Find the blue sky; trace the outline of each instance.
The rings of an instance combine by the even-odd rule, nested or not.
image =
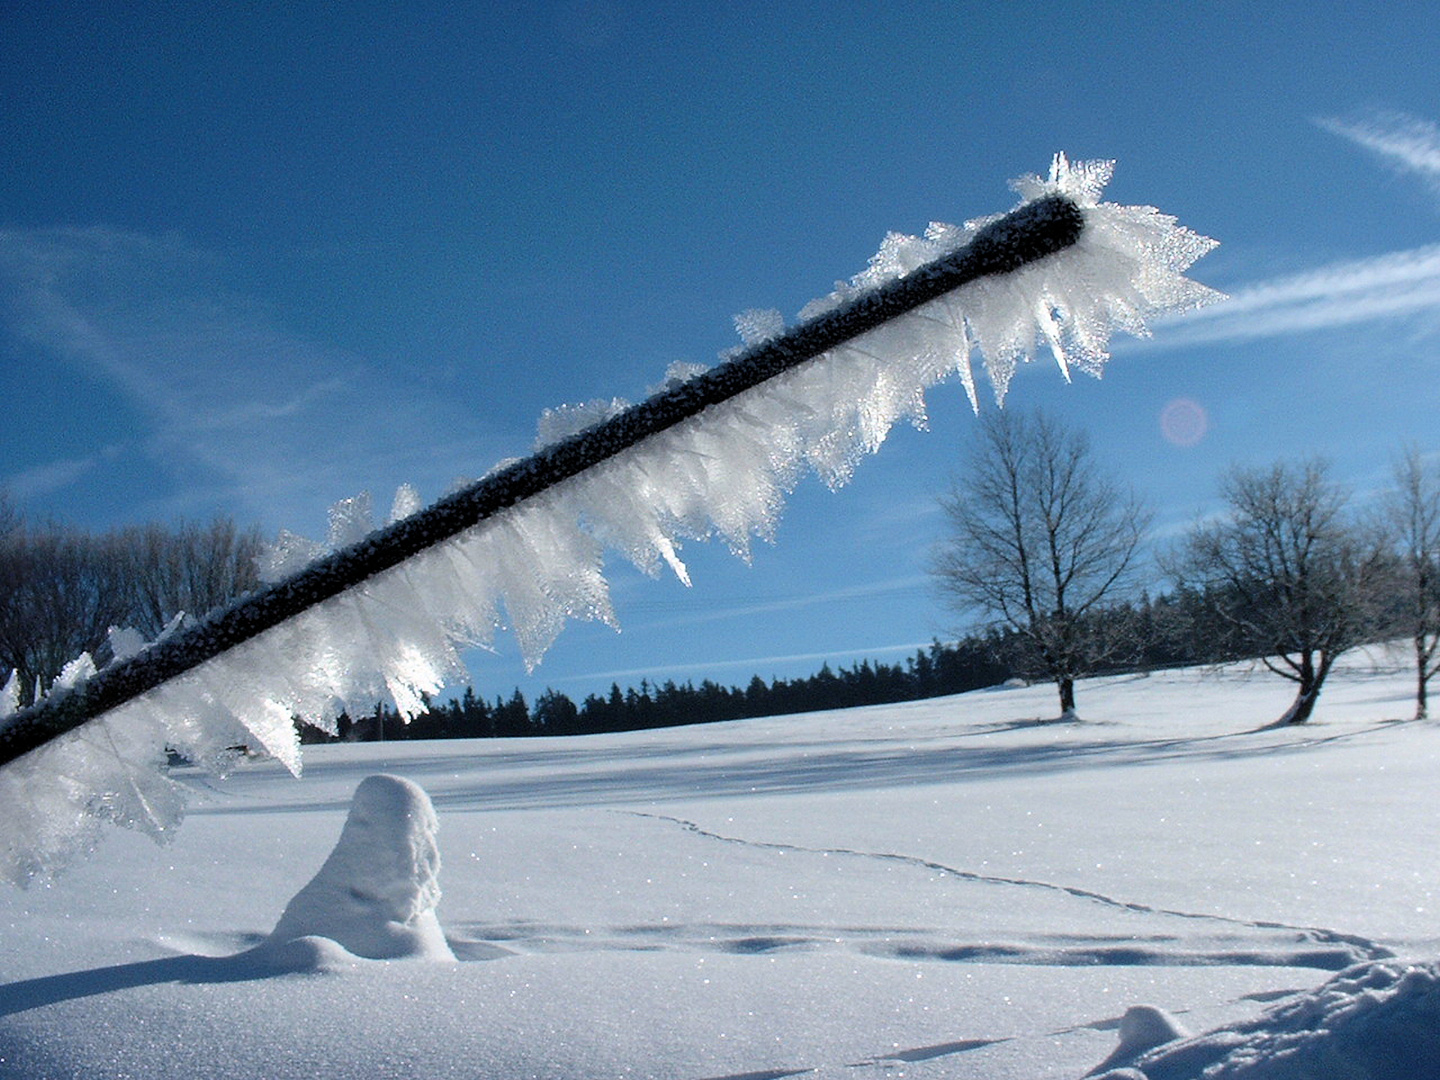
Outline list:
[[[614,395],[638,399],[672,361],[709,362],[737,341],[731,317],[748,308],[778,308],[788,316],[862,267],[885,234],[1009,209],[1009,178],[1046,169],[1053,153],[1119,160],[1108,200],[1155,205],[1222,243],[1191,272],[1234,300],[1118,347],[1104,379],[1066,383],[1038,364],[1012,386],[1011,406],[1046,408],[1091,432],[1100,460],[1154,503],[1159,543],[1213,505],[1217,474],[1228,464],[1323,452],[1361,497],[1382,483],[1402,442],[1440,454],[1440,74],[1440,26],[1424,4],[751,3],[678,5],[597,0],[511,5],[465,3],[126,5],[9,0],[0,18],[0,363],[5,371],[0,480],[24,511],[93,527],[221,514],[318,537],[330,503],[368,489],[383,507],[403,481],[428,498],[528,447],[543,408]],[[718,544],[687,546],[693,588],[610,564],[621,630],[572,625],[532,676],[505,635],[497,653],[471,656],[477,688],[488,695],[553,686],[577,697],[615,681],[790,676],[867,656],[895,660],[956,627],[925,579],[926,553],[943,532],[935,501],[959,466],[976,427],[958,385],[932,393],[929,432],[898,431],[838,494],[811,479],[794,492],[774,545],[760,545],[748,567]]]

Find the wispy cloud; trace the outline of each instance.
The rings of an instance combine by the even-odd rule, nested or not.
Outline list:
[[[273,526],[312,528],[329,502],[367,488],[406,480],[438,491],[451,481],[456,459],[482,472],[492,459],[461,457],[439,465],[426,441],[438,429],[452,440],[467,429],[463,418],[444,416],[449,407],[337,350],[289,331],[251,299],[226,286],[222,261],[174,236],[162,237],[98,228],[0,229],[0,282],[8,301],[0,312],[0,333],[49,378],[67,380],[67,369],[97,378],[149,425],[132,439],[159,475],[173,477],[195,505],[177,508],[189,513],[221,508]],[[49,493],[88,476],[88,462],[78,456],[8,478],[12,490]]]
[[[1163,331],[1147,346],[1167,348],[1262,339],[1374,322],[1407,320],[1430,332],[1440,325],[1440,245],[1429,245],[1357,259],[1334,262],[1317,268],[1231,288],[1228,301],[1163,321]],[[1440,125],[1400,113],[1377,113],[1354,119],[1322,118],[1316,124],[1373,152],[1403,172],[1416,175],[1440,193]]]
[[[645,626],[650,629],[697,625],[734,620],[748,620],[759,616],[860,600],[871,601],[878,596],[919,591],[929,586],[930,578],[918,575],[912,575],[812,594],[762,599],[706,610],[693,611],[682,616],[645,622]],[[643,611],[645,606],[641,602],[630,609]],[[687,607],[694,608],[693,603],[687,603]]]
[[[1316,121],[1320,126],[1377,154],[1388,163],[1404,172],[1416,174],[1440,193],[1440,127],[1433,122],[1398,112],[1381,112],[1353,119],[1323,118]]]
[[[114,456],[114,448],[105,453],[51,462],[25,469],[0,478],[6,492],[21,501],[41,497],[68,487],[98,467],[108,457]]]
[[[1232,290],[1228,301],[1166,321],[1153,344],[1163,348],[1259,339],[1321,330],[1373,321],[1423,318],[1440,319],[1440,245],[1431,245],[1362,259],[1334,263],[1313,270],[1260,282]]]
[[[688,679],[709,677],[724,678],[720,673],[740,671],[748,675],[800,664],[832,663],[837,664],[855,663],[863,659],[879,660],[887,657],[908,656],[930,648],[931,641],[852,649],[753,657],[728,660],[716,660],[587,673],[573,676],[562,676],[553,681],[558,684],[631,681],[637,679],[652,679],[682,677]]]

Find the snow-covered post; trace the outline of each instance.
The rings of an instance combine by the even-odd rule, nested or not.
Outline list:
[[[337,844],[314,878],[289,902],[267,941],[258,948],[261,956],[293,950],[296,940],[312,936],[329,939],[356,956],[377,959],[409,958],[455,960],[434,911],[441,895],[438,883],[440,859],[437,841],[438,820],[428,794],[412,780],[379,773],[365,778],[357,789]]]

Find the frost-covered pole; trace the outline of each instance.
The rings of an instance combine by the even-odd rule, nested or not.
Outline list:
[[[975,351],[999,401],[1019,365],[1048,350],[1063,372],[1102,373],[1112,331],[1146,335],[1148,319],[1214,302],[1220,296],[1183,273],[1215,244],[1154,208],[1101,202],[1114,162],[1071,162],[1060,153],[1046,178],[1027,174],[1012,183],[1023,202],[1010,214],[957,227],[933,223],[922,238],[890,233],[865,271],[804,308],[799,325],[787,331],[778,313],[747,313],[736,321],[747,345],[709,373],[675,366],[662,390],[635,407],[616,400],[564,407],[542,416],[537,452],[422,510],[408,486],[397,497],[391,526],[371,532],[366,498],[334,509],[328,546],[283,535],[274,550],[272,584],[207,619],[143,647],[131,634],[111,634],[115,660],[97,673],[88,655],[76,658],[40,704],[18,711],[12,684],[0,692],[0,879],[20,883],[58,870],[106,820],[166,839],[182,819],[187,790],[164,768],[168,749],[222,773],[244,748],[268,753],[298,775],[302,768],[296,718],[333,734],[339,715],[389,700],[406,719],[423,713],[427,698],[466,674],[459,647],[488,646],[502,624],[512,631],[529,666],[537,662],[570,618],[615,621],[603,568],[605,552],[619,552],[647,573],[666,565],[689,584],[679,550],[684,540],[720,537],[743,556],[754,537],[772,537],[785,496],[806,470],[838,488],[902,417],[924,423],[926,390],[955,374],[978,409]]]
[[[241,601],[66,690],[11,716],[0,731],[0,764],[8,763],[334,597],[676,425],[952,291],[982,278],[1008,274],[1078,243],[1085,226],[1085,214],[1072,198],[1057,193],[1031,201],[980,230],[967,245],[777,336],[750,347],[735,358],[501,470]]]

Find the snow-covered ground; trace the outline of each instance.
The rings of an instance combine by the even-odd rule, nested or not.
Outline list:
[[[1246,667],[1096,680],[1080,685],[1081,724],[1055,724],[1051,688],[1011,689],[895,706],[601,737],[321,747],[309,751],[302,781],[273,764],[253,764],[222,781],[194,772],[195,805],[170,847],[113,830],[98,851],[49,884],[0,893],[0,1078],[405,1077],[738,1079],[789,1076],[1079,1078],[1113,1055],[1124,1018],[1136,1051],[1173,1024],[1204,1037],[1138,1061],[1152,1080],[1197,1076],[1440,1076],[1440,920],[1435,849],[1440,836],[1440,725],[1410,722],[1409,673],[1357,659],[1334,677],[1310,726],[1258,731],[1288,704],[1288,685]],[[256,960],[285,908],[316,912],[312,879],[339,895],[335,867],[364,865],[352,849],[326,867],[357,786],[375,773],[397,774],[426,789],[439,816],[442,945],[405,960],[362,960],[320,937]]]

